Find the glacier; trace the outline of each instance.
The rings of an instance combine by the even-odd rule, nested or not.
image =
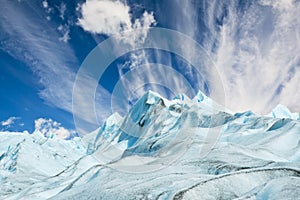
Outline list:
[[[0,132],[0,199],[65,199],[245,199],[300,199],[300,121],[298,113],[292,113],[282,105],[277,106],[270,114],[264,116],[248,111],[240,113],[235,113],[218,104],[200,91],[192,100],[184,94],[178,94],[174,99],[170,100],[164,98],[155,92],[149,91],[141,97],[125,116],[120,116],[117,112],[110,116],[103,125],[96,130],[81,137],[75,137],[69,140],[63,140],[54,136],[48,137],[35,130],[31,135],[27,132]]]

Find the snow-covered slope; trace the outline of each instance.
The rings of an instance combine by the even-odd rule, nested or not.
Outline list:
[[[0,133],[0,178],[1,183],[0,197],[8,199],[188,199],[297,199],[300,195],[300,122],[295,113],[291,115],[284,106],[278,106],[271,116],[261,116],[249,111],[242,113],[233,113],[215,102],[200,92],[192,100],[183,94],[170,101],[151,91],[143,96],[132,108],[128,114],[123,117],[116,113],[109,117],[104,125],[97,130],[81,138],[76,138],[67,141],[54,138],[46,138],[37,132],[33,134],[23,133]]]
[[[0,186],[1,196],[4,197],[9,194],[21,191],[28,187],[28,186],[37,182],[42,181],[61,172],[67,167],[72,164],[82,156],[84,151],[84,147],[79,138],[74,138],[74,140],[67,141],[56,138],[47,138],[37,131],[32,134],[26,132],[22,133],[4,132],[0,132],[0,182],[1,182]]]

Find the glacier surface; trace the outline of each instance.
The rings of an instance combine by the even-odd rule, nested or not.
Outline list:
[[[37,131],[31,133],[0,132],[0,199],[7,199],[148,199],[300,199],[300,127],[299,114],[290,112],[286,107],[279,105],[268,116],[262,116],[249,111],[241,113],[234,113],[215,102],[200,92],[192,99],[183,94],[179,94],[172,100],[168,100],[153,92],[149,91],[137,101],[126,116],[120,116],[117,112],[109,117],[104,125],[91,133],[80,138],[76,137],[71,140],[64,140],[54,137],[46,137]]]

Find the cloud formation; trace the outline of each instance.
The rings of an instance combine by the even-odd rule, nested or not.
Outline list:
[[[17,117],[13,116],[11,117],[10,117],[6,120],[0,122],[2,126],[9,127],[15,123],[15,121],[20,119],[20,117]]]
[[[298,52],[300,51],[300,15],[299,11],[300,7],[300,2],[291,0],[274,0],[246,1],[242,3],[239,1],[212,1],[206,0],[199,6],[191,1],[179,2],[186,10],[183,14],[182,21],[175,22],[177,29],[195,38],[199,35],[201,43],[213,60],[222,80],[226,96],[226,106],[232,110],[237,112],[239,111],[252,110],[261,114],[266,114],[279,103],[286,105],[293,111],[300,112],[300,95],[299,91],[300,77],[300,56]],[[196,12],[199,7],[203,9],[203,13]],[[173,12],[178,12],[182,8],[178,8]],[[187,51],[191,50],[182,44]],[[208,77],[211,74],[201,74]],[[212,84],[216,81],[211,80]]]
[[[132,26],[129,11],[130,7],[126,5],[119,1],[105,0],[89,0],[81,6],[82,11],[81,13],[82,17],[78,22],[85,30],[94,33],[100,33],[110,35],[118,33],[127,29]]]
[[[81,13],[81,18],[78,19],[78,25],[82,27],[86,31],[95,34],[104,34],[108,36],[114,36],[117,40],[128,44],[133,47],[137,44],[143,42],[146,37],[148,32],[148,28],[156,23],[153,14],[146,11],[138,18],[134,18],[130,13],[130,7],[121,1],[105,0],[89,0],[77,8]],[[95,98],[96,102],[103,102],[101,106],[97,103],[95,107],[97,111],[97,116],[99,121],[103,121],[108,117],[107,113],[111,112],[111,95],[101,87],[98,86]],[[146,58],[142,51],[138,53],[132,53],[132,57],[136,58],[134,62],[138,62],[140,63]],[[120,112],[128,109],[128,99],[122,99],[119,103],[125,106],[119,110]],[[84,97],[84,94],[90,94],[90,92],[82,90],[82,92],[77,92]],[[91,85],[93,81],[89,81],[91,84],[84,84],[85,80],[81,80],[83,85]],[[81,108],[82,112],[88,111],[90,109],[85,109]],[[86,81],[89,79],[87,76]],[[84,98],[82,101],[86,101]]]
[[[76,76],[76,72],[75,70],[79,65],[72,49],[66,42],[69,40],[69,27],[61,26],[58,27],[58,31],[55,31],[56,24],[51,23],[45,19],[35,17],[36,11],[39,15],[43,15],[40,10],[22,9],[22,6],[14,5],[20,2],[6,1],[0,9],[0,12],[4,15],[0,15],[0,28],[5,31],[0,33],[1,44],[0,48],[16,59],[25,63],[32,71],[37,78],[40,87],[39,96],[44,100],[46,104],[62,109],[68,112],[72,113],[72,98],[73,86]],[[86,121],[89,121],[90,117],[93,113],[80,112],[74,114]],[[88,79],[82,89],[82,93],[90,90],[90,84],[96,81]],[[101,110],[106,110],[108,102],[102,102],[100,99],[98,103]],[[110,95],[107,91],[99,85],[101,93],[95,95],[97,96]],[[101,123],[110,113],[104,113],[99,118]],[[65,32],[64,37],[60,39],[60,32]],[[50,8],[48,4],[42,3],[44,7]],[[65,41],[60,43],[59,40]],[[18,15],[14,14],[16,11]]]
[[[300,112],[300,56],[298,52],[300,52],[300,2],[291,0],[263,0],[252,2],[246,2],[241,4],[237,1],[204,1],[200,8],[203,9],[203,18],[199,19],[201,15],[197,10],[200,7],[192,1],[178,1],[173,2],[181,6],[175,6],[172,12],[180,14],[180,19],[173,22],[176,29],[196,39],[199,34],[204,36],[200,39],[202,45],[207,51],[218,70],[224,88],[219,88],[219,90],[224,90],[227,107],[236,112],[248,110],[252,110],[261,114],[266,114],[272,110],[277,104],[283,104],[289,107],[293,112]],[[130,69],[134,69],[138,65],[143,64],[147,64],[147,57],[138,55],[131,57],[131,64]],[[182,41],[182,47],[190,56],[195,57],[199,56],[193,53],[193,49],[188,46]],[[196,88],[202,88],[196,84],[201,82],[201,77],[197,77],[192,84]],[[137,82],[130,80],[131,85],[141,86],[141,83]],[[186,72],[191,71],[192,66],[187,66],[182,70]],[[148,77],[154,83],[155,77],[151,77],[151,71],[148,71]],[[209,73],[200,75],[204,77],[215,77]],[[144,61],[137,60],[136,57],[142,57]],[[124,81],[124,88],[129,84]],[[218,82],[212,78],[211,83]],[[160,57],[159,52],[154,56]],[[142,80],[148,80],[144,76]],[[122,75],[122,69],[119,73]],[[204,26],[200,26],[203,22]],[[170,58],[163,58],[167,60]]]
[[[45,0],[42,2],[42,6],[45,8],[48,8],[48,2]]]
[[[72,111],[71,100],[71,95],[75,74],[72,70],[71,66],[76,66],[78,65],[72,49],[63,43],[59,43],[60,34],[52,28],[48,21],[42,18],[34,18],[31,12],[14,5],[16,2],[7,1],[4,7],[0,7],[0,11],[4,14],[0,16],[1,20],[0,24],[1,30],[5,30],[0,34],[1,40],[1,44],[0,48],[16,59],[24,62],[39,79],[39,83],[42,87],[39,95],[49,104],[50,104],[68,111]],[[13,11],[17,12],[19,15],[15,15]],[[32,10],[32,12],[39,12],[41,11]],[[3,16],[7,16],[7,18],[1,17]],[[10,37],[5,37],[6,35]]]
[[[51,119],[40,118],[36,120],[35,121],[35,130],[40,132],[41,133],[46,137],[50,137],[51,139],[54,135],[55,136],[61,139],[67,139],[71,137],[76,135],[76,131],[72,130],[69,130],[65,128],[59,123]]]
[[[117,0],[118,1],[108,0],[86,0],[88,1],[81,6],[81,13],[82,17],[78,19],[78,23],[84,30],[92,33],[101,34],[105,34],[109,36],[114,35],[120,38],[133,45],[137,42],[139,42],[145,38],[147,34],[147,30],[151,25],[155,24],[155,20],[153,14],[146,11],[143,14],[140,18],[134,20],[130,12],[130,7],[122,2]],[[130,35],[126,35],[126,31],[129,32],[130,30]]]

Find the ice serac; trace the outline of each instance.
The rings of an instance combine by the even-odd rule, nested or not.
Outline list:
[[[125,117],[115,113],[109,117],[102,127],[85,136],[66,141],[55,138],[48,138],[37,132],[33,134],[23,133],[0,133],[0,195],[1,199],[53,199],[57,200],[74,199],[200,199],[262,199],[297,199],[300,194],[298,184],[300,180],[300,122],[295,114],[290,112],[282,106],[275,108],[271,116],[262,116],[249,111],[238,113],[232,113],[223,106],[218,104],[201,92],[191,99],[184,94],[178,94],[171,101],[154,92],[150,91],[141,97]],[[204,159],[199,156],[203,146],[211,141],[207,140],[209,134],[217,134],[216,143]],[[120,166],[127,167],[125,171]]]
[[[267,115],[267,116],[275,118],[287,118],[296,120],[300,120],[300,114],[298,113],[292,113],[286,106],[279,104]]]

